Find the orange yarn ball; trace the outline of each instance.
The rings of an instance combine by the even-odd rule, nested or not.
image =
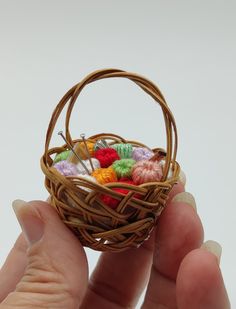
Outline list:
[[[96,178],[97,182],[100,184],[104,184],[112,182],[117,182],[117,177],[115,172],[112,167],[107,167],[109,168],[99,168],[95,170],[92,174],[92,176]]]

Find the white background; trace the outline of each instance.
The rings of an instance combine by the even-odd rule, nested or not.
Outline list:
[[[235,137],[236,127],[235,123],[236,23],[236,1],[211,0],[185,1],[55,1],[0,0],[0,112],[1,146],[0,156],[2,164],[0,186],[0,264],[2,264],[20,230],[11,208],[11,200],[18,198],[27,200],[36,199],[45,199],[47,194],[43,184],[44,178],[40,169],[39,160],[43,152],[46,131],[50,116],[57,102],[69,88],[93,70],[108,67],[113,67],[140,73],[157,83],[165,95],[169,105],[175,115],[180,140],[178,155],[178,160],[188,177],[187,190],[195,194],[199,214],[205,227],[205,238],[217,240],[223,247],[221,267],[232,304],[232,308],[236,307],[235,284],[235,263],[236,259],[235,244],[235,193],[236,188],[235,177]],[[129,81],[121,80],[104,80],[86,88],[79,100],[72,119],[72,136],[77,138],[82,131],[88,135],[101,132],[113,132],[129,138],[139,140],[151,146],[165,146],[165,138],[160,110],[149,97]],[[91,270],[95,264],[98,254],[88,249],[88,254]],[[55,138],[53,145],[61,144],[61,140]],[[57,130],[63,129],[63,122],[59,122]]]

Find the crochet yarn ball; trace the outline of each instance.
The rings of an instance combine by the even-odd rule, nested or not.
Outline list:
[[[86,175],[88,174],[84,175],[79,174],[76,176],[86,180],[96,183],[97,183],[97,182],[96,178],[90,175]],[[78,187],[88,192],[90,192],[93,190],[84,186],[80,186]]]
[[[122,159],[114,162],[112,166],[115,171],[118,178],[127,177],[131,177],[132,168],[136,162],[135,160],[131,159]]]
[[[67,176],[74,176],[78,174],[78,170],[76,166],[76,165],[65,160],[58,162],[52,166],[57,169],[62,175]]]
[[[120,178],[118,182],[123,183],[132,184],[130,185],[135,185],[133,180],[129,178],[123,177],[124,178]]]
[[[115,172],[113,168],[111,166],[107,168],[99,168],[95,170],[92,174],[92,176],[96,178],[97,182],[100,184],[104,184],[112,182],[116,182],[117,181],[117,177]]]
[[[87,173],[87,172],[81,163],[78,163],[77,165],[78,173],[84,175],[88,174]],[[95,158],[91,158],[92,164],[95,170],[99,168],[100,168],[100,164],[98,160]],[[89,159],[85,160],[83,160],[83,163],[87,168],[90,174],[92,173],[92,169]]]
[[[162,177],[163,173],[162,167],[160,163],[153,161],[147,161],[143,160],[138,162],[133,166],[132,173],[132,178],[135,184],[137,185],[149,182],[155,182],[160,181],[161,177]]]
[[[116,209],[118,205],[120,202],[120,200],[112,197],[108,195],[102,195],[101,198],[102,202],[108,206],[113,209]],[[129,191],[128,189],[122,188],[113,188],[112,190],[120,193],[126,195]],[[134,185],[134,182],[132,180],[125,178],[123,178],[118,181],[118,182],[122,183],[126,183]]]
[[[70,153],[70,150],[65,150],[67,151],[64,151],[60,153],[58,153],[55,157],[53,162],[54,164],[61,161],[67,160],[68,157]]]
[[[127,143],[121,143],[119,144],[115,144],[111,146],[112,148],[116,150],[121,159],[130,158],[132,158],[133,146],[131,144]]]
[[[152,156],[153,157],[154,154],[155,153],[147,148],[141,147],[139,147],[134,149],[132,154],[132,158],[137,161],[145,160],[149,160]]]
[[[102,148],[97,150],[94,155],[96,159],[100,162],[101,167],[104,168],[109,167],[115,161],[120,159],[120,158],[116,150],[111,148]]]
[[[74,145],[73,149],[78,156],[83,160],[89,159],[88,158],[88,157],[86,149],[84,142],[79,142]],[[88,141],[86,141],[86,144],[91,158],[92,157],[94,156],[94,142]],[[68,159],[68,161],[72,163],[77,164],[79,160],[78,159],[71,150]]]

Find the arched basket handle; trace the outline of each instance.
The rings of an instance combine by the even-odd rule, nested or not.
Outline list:
[[[83,88],[87,85],[95,81],[107,78],[118,78],[116,77],[126,78],[134,82],[153,98],[160,106],[162,110],[164,118],[165,123],[167,143],[166,152],[166,157],[162,180],[165,181],[167,177],[169,169],[170,169],[171,161],[175,162],[177,153],[177,147],[178,141],[176,124],[172,113],[167,105],[164,97],[158,87],[149,80],[144,77],[134,73],[127,72],[122,70],[114,69],[104,69],[102,70],[98,70],[92,73],[87,76],[80,82],[74,86],[65,94],[56,107],[52,115],[47,132],[46,138],[45,147],[44,159],[47,161],[50,143],[55,126],[58,119],[62,111],[68,102],[68,105],[66,114],[65,127],[65,131],[67,140],[72,144],[72,139],[70,133],[69,126],[71,114],[76,101]],[[49,161],[44,163],[49,164]]]

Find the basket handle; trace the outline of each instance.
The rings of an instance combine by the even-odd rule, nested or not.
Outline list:
[[[69,126],[71,114],[76,101],[79,95],[82,90],[86,85],[98,80],[106,78],[114,78],[118,77],[125,78],[129,79],[135,83],[140,87],[154,99],[160,106],[162,110],[164,118],[165,124],[167,141],[166,154],[166,158],[165,165],[163,173],[163,180],[166,180],[172,159],[174,161],[176,160],[178,139],[176,126],[174,118],[172,113],[167,105],[164,97],[158,87],[149,80],[144,77],[134,73],[127,72],[122,70],[114,69],[104,69],[102,70],[98,70],[92,73],[87,76],[80,82],[74,86],[65,94],[56,107],[52,115],[48,128],[46,136],[45,149],[44,157],[46,160],[49,150],[49,146],[56,123],[62,111],[67,103],[69,103],[67,110],[65,124],[65,129],[66,137],[70,144],[72,144],[72,140],[69,129]],[[174,140],[172,139],[174,134]]]

